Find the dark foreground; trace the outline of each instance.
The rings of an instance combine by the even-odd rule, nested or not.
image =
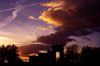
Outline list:
[[[80,64],[80,63],[52,63],[52,64],[48,64],[48,63],[38,63],[38,64],[30,64],[29,62],[25,62],[21,64],[7,64],[6,62],[5,64],[0,64],[0,66],[69,66],[69,65],[72,66],[72,65],[78,65],[81,66],[81,65],[91,65],[92,63],[91,64]],[[93,64],[94,64],[94,63]]]

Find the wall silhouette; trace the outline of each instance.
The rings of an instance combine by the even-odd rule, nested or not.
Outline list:
[[[38,57],[34,56],[32,57],[31,55],[30,58],[29,62],[32,63],[47,63],[51,64],[56,62],[56,52],[60,52],[60,59],[59,57],[60,62],[63,61],[64,57],[63,46],[65,45],[52,45],[52,51],[48,50],[47,49],[47,53],[38,53]],[[37,60],[38,58],[38,62]],[[34,61],[35,60],[37,61]]]

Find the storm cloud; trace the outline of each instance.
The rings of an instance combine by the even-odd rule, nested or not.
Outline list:
[[[45,35],[47,36],[40,36],[37,40],[37,42],[39,42],[51,45],[64,45],[68,42],[70,42],[74,40],[75,39],[65,38],[60,38],[54,37],[50,35]]]
[[[74,40],[75,39],[71,39],[67,37],[73,36],[80,37],[89,35],[96,31],[99,32],[100,32],[100,8],[99,10],[100,6],[100,0],[54,0],[48,3],[41,4],[42,6],[49,7],[51,7],[47,9],[49,10],[43,12],[41,16],[39,16],[39,19],[44,21],[50,24],[56,25],[57,27],[53,30],[56,30],[55,34],[51,34],[46,36],[41,36],[37,38],[37,42],[45,43],[46,44],[50,44],[52,45],[54,43],[61,44],[65,44],[69,42]],[[59,5],[56,5],[57,4]]]
[[[100,8],[99,10],[100,3],[99,3],[100,1],[98,0],[62,0],[60,1],[64,1],[60,7],[50,8],[49,7],[48,11],[44,11],[40,17],[40,19],[41,19],[48,22],[49,24],[53,24],[59,26],[65,26],[75,28],[91,28],[100,27],[99,22],[100,18],[99,20],[100,14]],[[59,1],[61,0],[57,0]],[[47,4],[49,4],[48,2]]]

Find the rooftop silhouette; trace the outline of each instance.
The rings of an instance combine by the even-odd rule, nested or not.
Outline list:
[[[38,56],[30,56],[29,62],[32,63],[50,63],[51,64],[56,62],[56,52],[59,52],[60,54],[60,58],[59,59],[61,62],[64,58],[63,46],[65,45],[52,45],[52,51],[48,50],[47,49],[47,53],[38,53]]]

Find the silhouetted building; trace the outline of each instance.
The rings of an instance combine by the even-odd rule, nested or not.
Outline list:
[[[60,53],[60,57],[59,60],[62,61],[63,61],[64,57],[64,51],[63,46],[65,45],[52,45],[52,51],[48,50],[47,49],[47,53],[38,53],[38,56],[30,56],[29,62],[32,63],[55,63],[56,61],[56,52],[59,52]]]
[[[48,58],[49,63],[54,63],[55,61],[55,56],[53,52],[49,50],[47,50]]]
[[[59,60],[62,61],[63,61],[64,57],[64,51],[63,46],[65,45],[52,45],[52,50],[54,58],[55,57],[54,61],[56,62],[56,52],[59,52],[60,53],[60,57]]]
[[[46,53],[38,53],[39,61],[38,59],[39,63],[48,63],[48,54]]]
[[[33,63],[36,64],[37,64],[39,59],[38,56],[30,56],[29,62],[33,64]]]

